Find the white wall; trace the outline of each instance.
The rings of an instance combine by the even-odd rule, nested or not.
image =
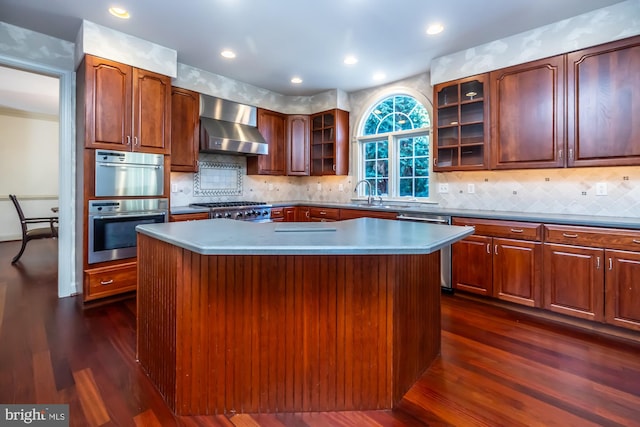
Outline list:
[[[0,109],[0,241],[21,239],[21,229],[14,206],[8,198],[8,194],[16,194],[26,216],[52,216],[51,207],[58,205],[58,186],[59,162],[58,158],[59,142],[59,131],[58,116],[29,113],[16,110]]]

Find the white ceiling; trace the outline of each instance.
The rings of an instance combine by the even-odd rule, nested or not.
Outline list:
[[[285,95],[309,95],[336,88],[349,92],[383,84],[429,71],[431,59],[548,24],[616,3],[620,0],[299,0],[189,0],[180,2],[164,0],[84,0],[0,0],[0,21],[74,42],[83,19],[175,49],[178,53],[179,62]],[[107,8],[114,5],[127,8],[132,16],[129,20],[119,20],[108,13]],[[437,20],[445,26],[444,32],[435,36],[426,35],[426,27]],[[224,47],[236,50],[237,58],[231,61],[223,59],[219,53]],[[343,58],[349,54],[359,57],[359,63],[351,66],[343,65]],[[375,81],[371,78],[376,71],[386,73],[385,80]],[[295,86],[289,82],[293,76],[302,77],[303,83]]]

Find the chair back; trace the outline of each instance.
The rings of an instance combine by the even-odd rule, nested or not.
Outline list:
[[[15,207],[19,217],[23,230],[25,230],[27,226],[26,227],[25,217],[21,207],[15,195],[9,195],[9,196]]]

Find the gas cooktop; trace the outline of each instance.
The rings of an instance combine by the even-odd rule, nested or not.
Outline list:
[[[231,201],[229,202],[219,202],[197,203],[191,203],[190,206],[196,207],[219,208],[237,208],[258,206],[262,206],[266,205],[266,202],[242,201]]]

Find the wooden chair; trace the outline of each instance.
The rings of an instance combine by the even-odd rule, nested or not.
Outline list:
[[[31,240],[46,238],[57,238],[58,234],[58,217],[43,217],[25,218],[23,211],[15,195],[9,195],[9,196],[15,207],[21,222],[22,232],[22,244],[19,252],[12,260],[12,264],[16,263],[22,255],[26,247],[26,244]],[[37,224],[39,223],[48,223],[49,227],[33,228],[29,229],[28,224]]]

